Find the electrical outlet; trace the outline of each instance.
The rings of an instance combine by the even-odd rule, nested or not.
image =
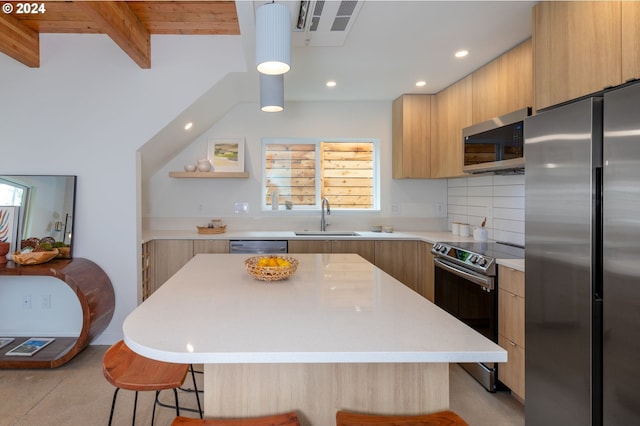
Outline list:
[[[394,203],[392,203],[391,206],[391,212],[394,214],[399,214],[400,212],[400,206],[398,204]]]
[[[437,203],[436,206],[436,211],[438,216],[443,217],[444,215],[444,205],[441,203]]]
[[[23,309],[31,309],[31,295],[24,295],[22,299],[22,303]]]

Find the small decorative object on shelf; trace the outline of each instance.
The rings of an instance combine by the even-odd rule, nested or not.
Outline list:
[[[226,232],[226,225],[223,224],[221,219],[213,219],[205,226],[197,226],[198,233],[203,234],[218,234]]]
[[[190,165],[185,165],[184,168],[185,172],[195,172],[197,168],[196,165],[192,164],[188,164]]]
[[[297,269],[298,264],[298,260],[295,258],[287,256],[255,256],[245,260],[245,265],[248,273],[258,280],[267,281],[276,281],[285,279],[294,274]]]
[[[12,260],[16,263],[22,265],[35,265],[45,263],[55,258],[59,254],[58,249],[53,249],[48,251],[43,251],[35,252],[37,251],[27,252],[15,252],[12,256]]]
[[[70,257],[70,248],[65,244],[61,242],[56,242],[53,237],[47,237],[39,238],[33,237],[21,241],[20,250],[12,254],[12,259],[15,263],[23,265],[35,265],[44,263],[49,261],[56,257]]]
[[[197,170],[200,172],[207,172],[211,171],[212,167],[212,165],[208,158],[204,158],[197,161]]]

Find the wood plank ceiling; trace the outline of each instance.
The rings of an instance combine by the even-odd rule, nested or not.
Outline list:
[[[233,0],[219,0],[217,1],[50,1],[28,4],[32,5],[43,5],[44,10],[40,9],[35,14],[29,5],[30,13],[26,13],[25,2],[3,2],[3,11],[0,15],[0,51],[27,66],[37,68],[40,64],[39,33],[93,33],[106,34],[143,69],[151,68],[151,57],[150,34],[210,35],[239,35],[240,31],[235,3]],[[12,11],[7,14],[8,8],[11,3]]]

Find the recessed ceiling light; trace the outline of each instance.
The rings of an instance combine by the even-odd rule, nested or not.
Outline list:
[[[337,83],[335,81],[331,80],[330,82],[329,80],[326,84],[327,87],[335,87]]]
[[[426,81],[422,80],[420,81],[418,81],[414,84],[418,87],[424,87],[426,85]]]
[[[455,57],[460,58],[462,58],[468,55],[469,52],[466,50],[460,50],[455,53]]]
[[[192,128],[193,124],[194,123],[191,122],[187,123],[184,127],[185,130],[188,130]]]

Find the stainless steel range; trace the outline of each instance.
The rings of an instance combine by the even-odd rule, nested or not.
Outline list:
[[[498,325],[497,272],[496,259],[524,259],[524,248],[500,242],[440,242],[433,245],[435,277],[435,304],[494,342],[498,343]],[[489,391],[494,392],[498,389],[497,370],[497,363],[462,363],[461,365]]]

